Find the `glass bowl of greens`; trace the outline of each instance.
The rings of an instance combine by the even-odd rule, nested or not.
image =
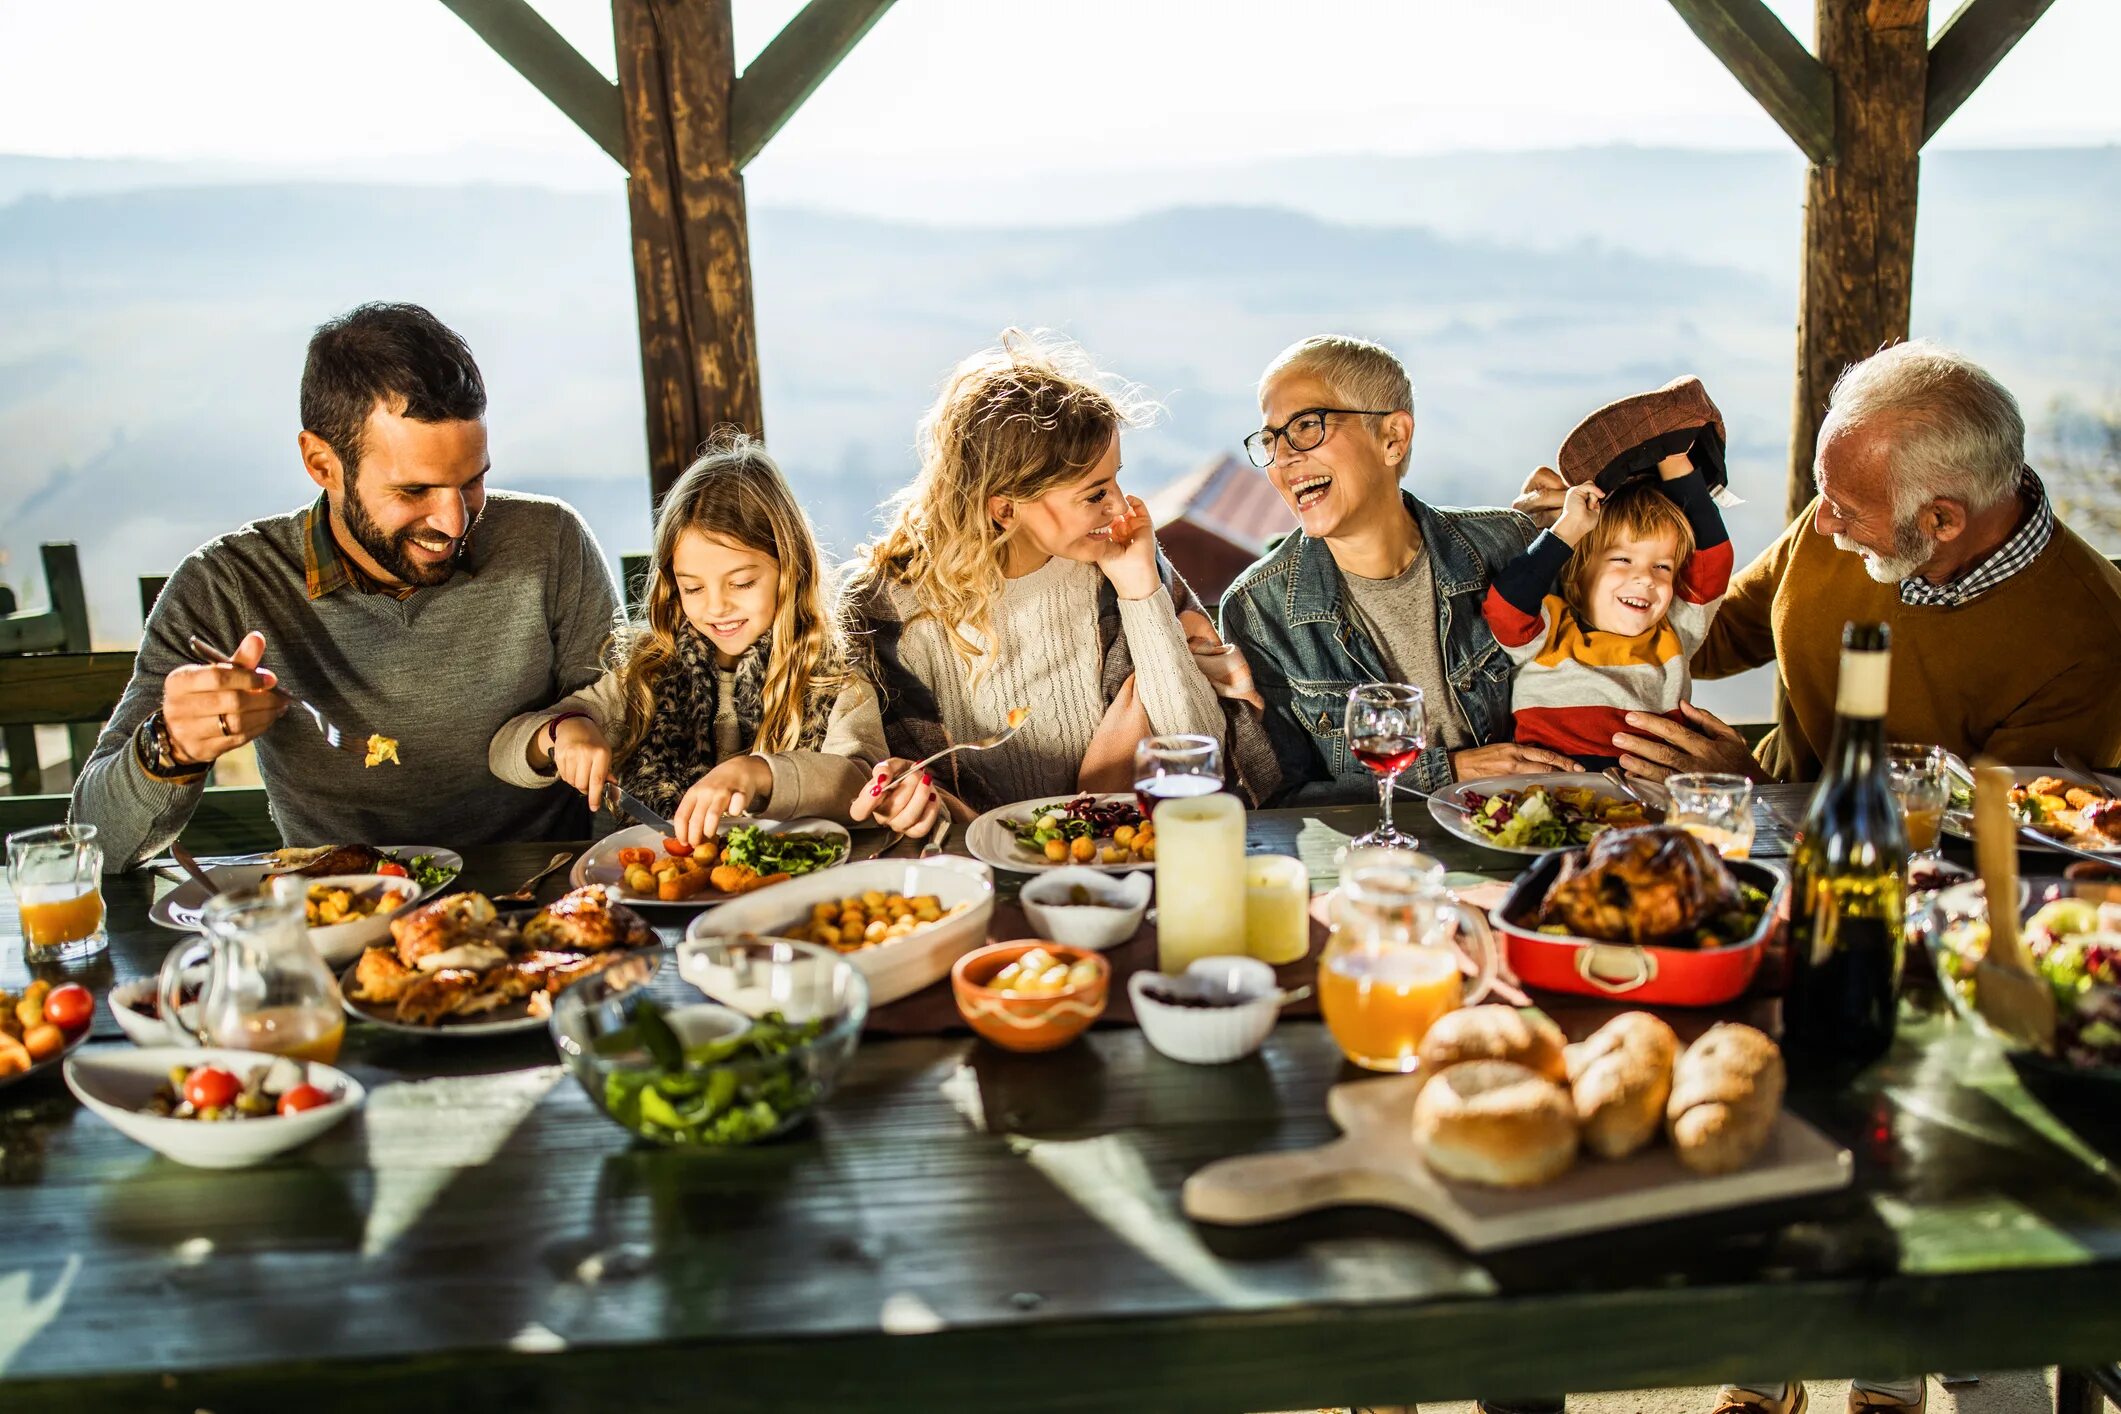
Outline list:
[[[678,977],[662,972],[665,953],[642,954],[566,988],[554,1001],[550,1029],[564,1063],[595,1104],[616,1123],[651,1142],[682,1148],[720,1148],[760,1142],[792,1129],[828,1097],[855,1048],[868,1008],[868,984],[855,968],[828,948],[788,940],[750,936],[690,945]],[[692,980],[696,974],[709,983],[704,990]]]

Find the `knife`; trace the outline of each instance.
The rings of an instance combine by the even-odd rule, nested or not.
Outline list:
[[[649,808],[636,797],[614,783],[606,782],[605,804],[641,823],[652,827],[665,837],[674,837],[678,834],[672,823]]]

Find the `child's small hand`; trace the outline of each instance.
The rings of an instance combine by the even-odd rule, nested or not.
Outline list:
[[[611,765],[612,752],[601,729],[589,717],[569,717],[557,727],[551,755],[552,764],[559,778],[586,795],[593,811],[600,808]]]
[[[1591,482],[1571,486],[1565,495],[1561,514],[1553,529],[1554,534],[1572,547],[1578,544],[1584,536],[1597,522],[1604,495]]]
[[[1689,453],[1682,451],[1661,459],[1657,466],[1657,472],[1661,480],[1668,481],[1675,480],[1685,476],[1695,469]]]
[[[679,838],[695,846],[715,836],[725,815],[745,815],[747,807],[771,793],[773,779],[770,766],[762,757],[749,755],[724,761],[707,772],[687,790],[671,820]]]

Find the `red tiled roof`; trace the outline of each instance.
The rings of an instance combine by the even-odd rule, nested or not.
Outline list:
[[[1155,523],[1161,527],[1185,520],[1255,556],[1263,552],[1268,540],[1295,528],[1296,520],[1265,475],[1234,456],[1226,455],[1144,497]]]

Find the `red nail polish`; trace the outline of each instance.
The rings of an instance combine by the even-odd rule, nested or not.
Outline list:
[[[883,779],[879,778],[872,786],[871,797],[877,797],[881,795],[884,783]]]
[[[928,773],[924,772],[921,778],[923,785],[933,785],[932,775]]]

